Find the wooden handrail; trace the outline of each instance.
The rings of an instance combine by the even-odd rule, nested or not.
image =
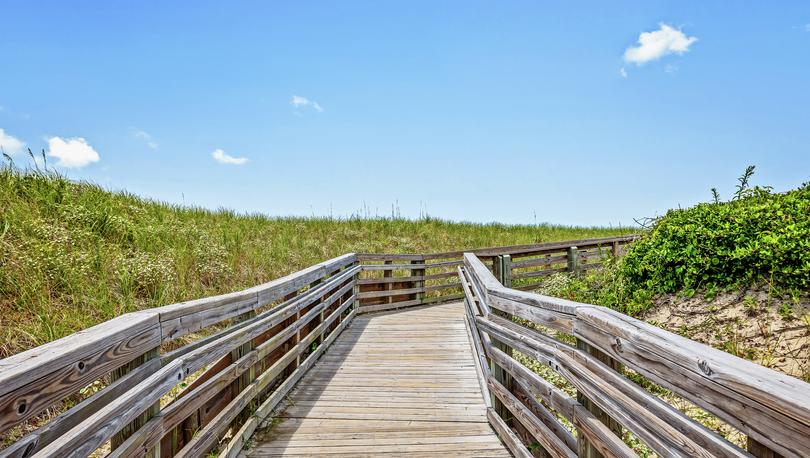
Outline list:
[[[0,432],[5,432],[79,392],[93,382],[102,384],[100,391],[0,451],[2,457],[36,457],[87,456],[112,439],[112,456],[156,455],[163,450],[163,456],[197,456],[206,452],[249,403],[264,401],[256,414],[268,415],[299,377],[347,325],[356,312],[356,284],[360,268],[355,254],[346,254],[268,283],[237,292],[127,314],[88,329],[0,361]],[[203,329],[204,336],[163,353],[161,345]],[[184,382],[188,385],[177,395],[169,394]]]
[[[517,389],[542,399],[545,404],[578,427],[583,439],[573,452],[584,453],[583,445],[599,453],[621,456],[633,456],[615,433],[617,425],[629,430],[660,456],[750,456],[750,452],[762,457],[771,452],[787,457],[810,456],[810,384],[664,330],[610,309],[516,290],[504,286],[474,253],[464,254],[464,266],[460,272],[461,281],[481,288],[465,288],[465,301],[484,304],[493,311],[470,316],[476,331],[507,347],[506,352],[493,345],[484,346],[489,360],[506,371],[512,379],[507,382],[492,377],[489,387],[496,387],[501,402],[511,408],[515,421],[551,453],[559,455],[559,443],[535,436],[542,433],[523,407],[515,405],[511,393]],[[742,450],[683,414],[628,379],[622,373],[622,365],[703,408],[748,436],[748,451]],[[512,350],[536,360],[565,378],[579,393],[576,402],[513,359]],[[556,338],[555,331],[572,335],[579,343],[575,346]],[[546,406],[532,406],[547,415]],[[532,330],[523,324],[540,325]],[[588,412],[602,421],[595,423]]]

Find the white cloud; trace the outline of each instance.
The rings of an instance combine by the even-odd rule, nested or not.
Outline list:
[[[244,157],[234,157],[227,154],[221,149],[217,149],[211,154],[215,161],[221,164],[242,165],[248,162],[248,158]]]
[[[291,103],[296,109],[301,108],[311,107],[313,109],[318,112],[322,112],[325,110],[317,102],[313,101],[301,96],[293,95],[291,101]]]
[[[25,146],[25,143],[13,136],[8,134],[2,129],[0,127],[0,146],[6,154],[13,155],[22,152]]]
[[[680,30],[674,28],[661,22],[659,30],[641,33],[638,39],[639,46],[627,48],[624,54],[624,60],[629,63],[633,63],[639,65],[659,59],[664,56],[670,54],[676,54],[680,55],[688,51],[690,46],[697,41],[697,37],[688,37]]]
[[[628,74],[624,67],[622,67],[619,72],[620,74],[623,78],[627,78],[628,76]]]
[[[664,69],[666,73],[673,74],[677,72],[679,68],[677,65],[669,64],[667,64]]]
[[[142,141],[146,143],[147,146],[151,149],[158,149],[158,144],[150,134],[142,130],[135,130],[133,134],[135,138]]]
[[[61,167],[70,168],[81,168],[99,161],[100,157],[97,151],[83,138],[78,137],[64,139],[60,137],[52,137],[48,139],[49,152],[48,156],[57,158],[59,160],[56,165]]]

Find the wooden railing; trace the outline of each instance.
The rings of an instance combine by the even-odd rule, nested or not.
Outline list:
[[[110,457],[137,456],[204,456],[232,424],[242,425],[219,456],[235,456],[246,440],[355,315],[356,280],[360,269],[355,254],[347,254],[263,285],[238,292],[127,314],[67,337],[0,361],[0,432],[23,436],[0,453],[4,457],[68,457],[107,453]],[[36,428],[50,408],[63,413]],[[87,389],[97,390],[90,397]]]
[[[662,456],[810,456],[810,385],[673,334],[605,308],[542,296],[517,289],[535,289],[537,278],[562,270],[575,272],[599,264],[607,251],[617,254],[631,237],[483,249],[463,255],[459,252],[418,255],[344,255],[265,284],[234,293],[130,313],[59,340],[0,361],[0,432],[15,441],[0,452],[0,457],[127,456],[203,456],[217,445],[220,457],[235,457],[256,429],[270,422],[272,411],[358,313],[465,298],[482,388],[489,394],[489,421],[517,457],[546,452],[553,456],[633,456],[621,436],[629,433]],[[676,393],[748,436],[745,451],[694,421],[634,382],[642,379]],[[571,396],[542,376],[563,377],[577,392]],[[544,368],[537,373],[524,365],[528,358]]]
[[[497,278],[477,255],[468,253],[458,271],[465,294],[468,321],[473,333],[482,388],[491,395],[490,421],[515,456],[596,456],[637,456],[622,438],[628,432],[660,456],[701,457],[715,456],[810,457],[810,384],[674,334],[606,308],[521,291],[504,286],[504,277]],[[713,415],[747,436],[746,451],[724,439],[636,383],[640,379],[668,390]],[[571,396],[550,380],[562,377],[577,393]],[[536,372],[523,363],[544,368]],[[575,435],[564,425],[572,425]]]
[[[426,254],[359,254],[358,259],[362,266],[358,296],[361,312],[386,310],[458,300],[463,297],[462,286],[458,279],[456,269],[463,264],[463,251]],[[470,252],[476,255],[497,273],[503,272],[512,281],[515,288],[526,290],[534,289],[542,283],[540,278],[559,272],[573,272],[599,267],[608,256],[620,254],[626,245],[636,239],[636,235],[614,237],[477,249]]]

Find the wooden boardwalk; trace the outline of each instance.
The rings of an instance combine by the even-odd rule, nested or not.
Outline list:
[[[150,456],[169,458],[291,456],[509,456],[524,458],[546,454],[557,457],[637,456],[623,438],[630,434],[659,456],[810,458],[810,384],[664,330],[608,308],[528,292],[543,277],[562,271],[574,273],[596,267],[637,237],[629,236],[437,253],[409,254],[344,254],[274,280],[239,291],[129,313],[58,340],[0,360],[0,443],[0,458],[68,458],[94,455],[111,448],[110,458]],[[733,444],[640,386],[638,377],[700,407],[743,435]],[[100,390],[87,398],[86,387],[100,381]],[[576,396],[555,384],[563,378],[576,392]],[[531,371],[534,365],[545,366],[550,374]]]
[[[358,316],[292,392],[278,424],[256,437],[250,447],[242,451],[247,457],[328,455],[337,456],[438,456],[447,457],[476,456],[511,456],[487,423],[486,410],[464,321],[464,307],[461,302],[407,310]]]

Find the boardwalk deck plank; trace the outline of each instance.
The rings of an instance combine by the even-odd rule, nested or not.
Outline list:
[[[463,304],[454,303],[422,308],[358,316],[296,388],[279,414],[280,423],[255,437],[251,446],[242,452],[247,457],[330,455],[335,456],[482,456],[501,457],[510,455],[487,422],[487,411],[478,381],[464,320]]]

